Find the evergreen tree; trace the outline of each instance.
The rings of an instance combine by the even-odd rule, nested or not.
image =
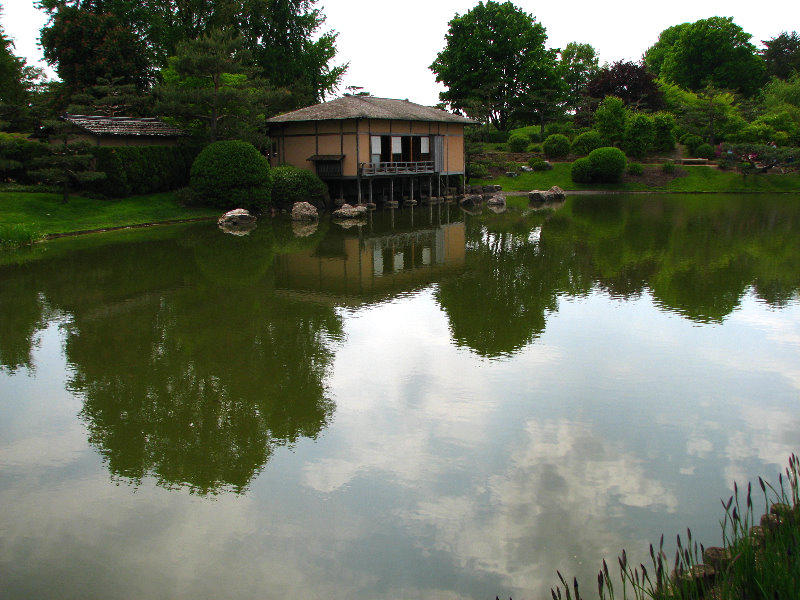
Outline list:
[[[60,187],[62,191],[62,203],[67,203],[71,193],[80,189],[83,184],[105,178],[107,174],[93,170],[94,157],[90,152],[90,145],[85,142],[70,142],[74,137],[71,124],[62,121],[46,122],[46,128],[51,142],[49,155],[34,158],[32,162],[33,169],[29,170],[28,175],[41,182]]]
[[[253,70],[246,67],[250,54],[243,48],[244,40],[227,30],[215,30],[197,39],[179,44],[178,55],[170,60],[170,67],[162,72],[163,82],[156,90],[159,112],[179,118],[188,126],[199,122],[207,133],[208,141],[212,143],[221,138],[236,137],[249,141],[257,146],[263,146],[264,118],[282,108],[288,97],[285,91],[275,90],[265,80],[251,77]]]

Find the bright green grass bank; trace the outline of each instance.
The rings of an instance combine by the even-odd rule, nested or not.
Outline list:
[[[67,204],[62,203],[60,194],[19,192],[0,192],[0,229],[22,225],[42,235],[58,234],[194,218],[211,217],[219,214],[220,210],[204,208],[188,208],[180,205],[174,193],[164,193],[113,200],[101,200],[72,196]]]
[[[574,183],[571,178],[571,163],[554,163],[551,171],[522,173],[517,177],[500,177],[489,180],[471,180],[470,184],[478,185],[491,184],[500,185],[504,191],[528,191],[536,189],[548,189],[555,185],[565,190],[628,191],[680,192],[685,193],[731,193],[754,192],[800,192],[800,174],[782,174],[774,173],[743,176],[739,173],[721,170],[706,166],[685,166],[680,168],[684,173],[661,186],[651,186],[636,181],[614,184],[582,184]]]

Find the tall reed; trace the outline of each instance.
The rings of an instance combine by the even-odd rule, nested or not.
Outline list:
[[[779,475],[777,487],[758,478],[764,501],[764,513],[756,524],[752,484],[748,484],[746,496],[734,482],[734,494],[726,501],[722,501],[724,516],[721,522],[724,548],[706,548],[693,539],[691,531],[687,529],[686,540],[677,535],[677,547],[671,571],[664,550],[663,534],[657,550],[650,544],[650,566],[629,564],[625,549],[618,558],[619,576],[611,573],[605,558],[597,579],[598,597],[602,600],[689,600],[712,597],[718,600],[797,600],[800,595],[800,459],[792,453],[787,469]],[[573,595],[563,576],[558,572],[561,585],[551,589],[552,600],[573,600]],[[578,581],[573,580],[574,600],[580,600]]]

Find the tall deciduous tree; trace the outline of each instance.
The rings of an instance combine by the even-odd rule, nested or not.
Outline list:
[[[692,24],[684,23],[669,27],[661,32],[657,42],[644,53],[643,60],[646,66],[655,76],[659,76],[665,59],[667,55],[676,43],[682,32]]]
[[[454,109],[484,122],[489,121],[502,131],[509,128],[517,99],[534,97],[548,86],[556,67],[557,51],[545,49],[546,29],[531,16],[509,2],[500,3],[490,0],[485,3],[481,2],[463,16],[457,14],[449,23],[445,47],[430,67],[437,79],[449,89],[440,93],[440,99]]]
[[[118,15],[106,13],[95,13],[79,7],[53,3],[47,6],[52,6],[50,23],[41,30],[41,41],[46,61],[54,67],[70,93],[85,91],[95,85],[99,77],[124,78],[127,83],[133,84],[140,90],[146,90],[153,79],[154,72],[148,60],[148,51],[142,40],[138,38],[128,23]]]
[[[321,32],[326,17],[315,7],[317,0],[39,0],[52,17],[52,22],[46,30],[63,28],[62,21],[76,12],[86,21],[111,19],[123,24],[139,43],[137,57],[145,63],[139,67],[149,83],[153,72],[167,66],[169,57],[177,55],[180,44],[196,39],[216,29],[231,29],[242,37],[243,47],[250,51],[250,66],[257,68],[260,77],[267,78],[274,86],[291,88],[295,97],[295,105],[318,101],[336,90],[347,65],[334,66],[336,33],[332,31]],[[97,77],[126,75],[118,70],[105,68],[86,75],[84,89],[94,84]],[[61,63],[62,45],[52,49],[53,60]],[[76,62],[65,56],[66,62]]]
[[[666,50],[659,72],[660,77],[693,91],[701,90],[709,85],[719,88],[731,89],[748,96],[757,92],[765,81],[765,68],[764,61],[750,40],[752,36],[733,22],[732,18],[716,16],[680,26],[673,44]]]
[[[769,40],[761,41],[766,47],[761,53],[765,61],[768,75],[777,77],[781,79],[786,79],[794,72],[800,73],[800,36],[795,30],[790,33],[783,32],[778,36]]]
[[[559,67],[562,77],[568,88],[564,106],[569,110],[575,110],[580,106],[582,97],[586,90],[588,82],[594,78],[598,71],[598,64],[599,60],[595,50],[590,44],[583,44],[575,42],[569,42],[565,48],[560,51],[560,58]]]

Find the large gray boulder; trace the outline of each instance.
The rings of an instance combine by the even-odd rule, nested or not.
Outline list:
[[[319,214],[317,208],[308,202],[302,201],[304,202],[297,202],[293,205],[291,215],[292,220],[297,221],[315,221],[319,219]]]

